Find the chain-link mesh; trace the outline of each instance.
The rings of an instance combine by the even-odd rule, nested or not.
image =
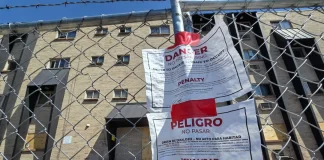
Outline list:
[[[5,159],[131,159],[151,159],[151,146],[146,114],[146,101],[144,71],[142,57],[142,49],[157,48],[167,48],[173,44],[173,28],[171,19],[143,21],[110,25],[95,23],[90,27],[82,27],[83,20],[78,28],[62,28],[59,24],[48,30],[33,29],[23,33],[14,30],[9,34],[2,36],[0,55],[1,80],[0,85],[1,106],[0,133],[0,155]],[[323,159],[324,154],[322,130],[324,126],[324,105],[323,90],[324,64],[322,52],[323,48],[324,12],[323,7],[305,8],[242,10],[197,10],[192,13],[193,31],[205,35],[215,25],[215,16],[221,16],[227,24],[235,46],[243,60],[254,91],[233,101],[216,104],[220,107],[255,97],[257,112],[263,142],[262,147],[265,159]]]

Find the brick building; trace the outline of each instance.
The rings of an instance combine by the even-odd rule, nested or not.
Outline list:
[[[173,27],[171,21],[165,20],[110,25],[75,28],[58,28],[39,32],[34,30],[24,34],[4,35],[1,42],[0,59],[1,78],[0,87],[2,117],[0,121],[0,151],[6,158],[21,159],[32,159],[36,156],[41,159],[135,159],[151,159],[150,140],[147,121],[145,117],[146,111],[145,79],[141,55],[141,50],[151,48],[165,48],[172,45],[173,39]],[[321,55],[324,46],[324,42],[320,41],[323,30],[320,26],[324,21],[320,13],[313,12],[311,17],[317,21],[310,21],[303,25],[311,11],[303,11],[301,15],[293,11],[284,17],[285,12],[276,14],[256,12],[246,13],[228,13],[221,15],[228,25],[236,48],[244,60],[250,80],[255,91],[230,102],[218,103],[219,107],[245,100],[254,95],[259,116],[260,124],[263,129],[264,144],[268,147],[263,149],[271,159],[277,159],[273,152],[280,152],[281,158],[309,159],[315,155],[318,159],[323,159],[324,149],[320,149],[314,153],[307,149],[316,150],[323,142],[323,135],[319,129],[324,126],[322,115],[324,114],[320,106],[324,104],[323,95],[312,82],[319,82],[323,77],[324,64]],[[214,15],[207,14],[192,16],[194,31],[205,35],[212,28],[215,21],[209,21]],[[290,54],[301,59],[293,58]],[[30,144],[26,149],[25,144]]]

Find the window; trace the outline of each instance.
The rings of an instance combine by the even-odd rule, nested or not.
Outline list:
[[[277,27],[278,30],[283,29],[288,29],[292,28],[291,23],[289,21],[285,20],[283,21],[277,21],[271,22],[271,25],[273,29],[276,29]]]
[[[237,25],[238,31],[246,31],[250,29],[250,23],[248,22],[238,22]]]
[[[114,89],[114,98],[127,98],[128,93],[128,89]]]
[[[250,69],[256,71],[257,72],[261,70],[261,69],[259,65],[249,65]]]
[[[250,40],[250,34],[246,33],[239,33],[240,38],[244,40]]]
[[[278,155],[280,156],[284,156],[284,152],[283,151],[281,152],[279,151],[281,151],[280,149],[276,149],[274,150],[273,150],[276,154],[279,153],[279,152],[281,153]]]
[[[101,92],[98,90],[87,90],[86,93],[86,99],[98,99],[99,98],[99,94]]]
[[[319,85],[315,83],[307,82],[303,81],[305,82],[302,82],[304,89],[307,95],[308,94],[314,94],[316,92],[316,94],[320,93],[324,93],[323,92],[320,88],[317,92],[315,91],[319,88]]]
[[[260,84],[258,87],[256,84],[252,84],[252,87],[255,91],[255,95],[260,96],[266,96],[273,95],[271,88],[269,84]]]
[[[76,31],[58,31],[58,37],[56,38],[61,39],[74,39],[76,36]]]
[[[108,32],[108,28],[97,28],[96,31],[95,35],[106,35]]]
[[[92,57],[92,59],[91,64],[96,65],[102,65],[104,61],[104,57],[102,56],[96,56]]]
[[[166,34],[170,34],[170,29],[168,25],[164,25],[160,26],[152,26],[150,27],[151,31],[151,35],[157,35]]]
[[[295,159],[291,157],[284,154],[284,151],[281,151],[280,149],[276,149],[272,151],[276,153],[273,153],[276,158],[282,160],[290,160]]]
[[[70,59],[68,58],[63,58],[61,59],[54,59],[50,60],[50,68],[67,68],[71,65],[69,63]]]
[[[260,109],[265,111],[268,110],[272,110],[274,106],[272,103],[260,103]]]
[[[130,55],[117,55],[117,60],[118,58],[117,64],[128,64],[130,60]]]
[[[295,57],[305,57],[306,56],[306,52],[305,52],[304,48],[300,47],[293,47],[292,49]]]
[[[37,105],[41,105],[45,104],[50,101],[53,97],[54,96],[54,92],[53,90],[51,91],[43,91],[39,93],[37,101]]]
[[[120,33],[130,33],[132,31],[131,28],[132,27],[121,27],[120,29]]]
[[[243,51],[244,53],[244,60],[260,60],[261,58],[257,53],[255,50],[245,50]]]
[[[8,60],[3,70],[4,71],[10,71],[15,70],[17,66],[16,62],[12,61],[13,60]]]
[[[26,142],[25,146],[24,151],[29,151],[29,150],[33,151],[40,150],[44,150],[45,148],[46,141],[47,135],[46,133],[41,133],[39,134],[35,133],[28,133],[26,137]]]
[[[203,32],[207,32],[211,30],[213,28],[213,24],[209,23],[208,24],[204,23],[197,23],[193,24],[193,29],[195,33],[199,32],[199,31]]]

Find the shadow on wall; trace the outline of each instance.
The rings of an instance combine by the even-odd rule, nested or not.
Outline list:
[[[109,159],[108,146],[107,144],[106,131],[104,130],[103,129],[99,136],[94,145],[93,148],[85,159],[86,160],[103,160],[101,159],[107,160]]]
[[[5,139],[5,144],[0,144],[5,146],[4,152],[5,158],[11,159],[15,142],[15,138],[18,134],[12,134],[15,133],[18,125],[23,105],[16,106],[16,102],[18,97],[17,94],[19,94],[25,74],[21,69],[17,68],[7,73],[8,79],[7,77],[6,83],[7,83],[3,91],[4,97],[0,107],[5,113],[5,115],[0,115],[2,119],[6,114],[9,117],[0,120],[0,139],[3,140]],[[4,36],[2,41],[3,45],[9,50],[10,54],[15,57],[15,62],[17,67],[21,66],[24,68],[28,68],[29,63],[33,53],[30,51],[33,51],[37,40],[37,36],[31,33],[25,35],[21,37],[20,36],[21,40],[17,39],[17,35],[14,40],[11,35],[10,39],[8,35]],[[1,50],[0,53],[1,60],[8,60],[9,55],[6,50]],[[29,49],[24,49],[24,43],[20,41],[24,41],[29,47]],[[2,71],[4,68],[3,63],[0,64],[2,65],[0,68]],[[8,121],[12,123],[10,125]],[[10,45],[8,44],[10,40]],[[14,125],[15,127],[11,126]]]

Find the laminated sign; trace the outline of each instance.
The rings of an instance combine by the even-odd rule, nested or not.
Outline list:
[[[171,49],[143,49],[143,56],[146,84],[147,105],[149,112],[169,112],[172,105],[184,102],[191,100],[214,99],[218,102],[231,100],[251,91],[251,86],[248,80],[247,75],[240,56],[234,47],[226,25],[222,20],[217,20],[213,29],[194,46],[186,45],[179,45]]]
[[[220,107],[217,110],[219,115],[211,117],[195,118],[190,118],[179,121],[172,121],[169,112],[159,113],[151,113],[147,114],[151,134],[152,160],[253,160],[263,160],[261,148],[260,135],[258,128],[254,102],[254,99],[228,106]]]

